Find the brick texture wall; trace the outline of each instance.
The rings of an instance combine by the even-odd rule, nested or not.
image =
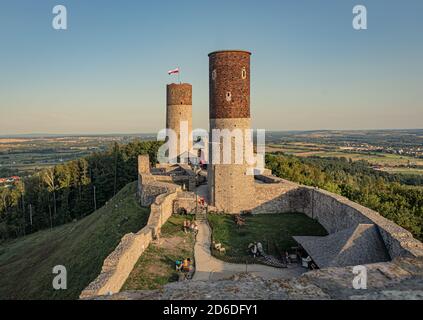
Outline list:
[[[210,119],[223,118],[250,118],[250,53],[245,51],[217,51],[209,54],[209,71]]]
[[[192,105],[192,85],[187,83],[177,84],[173,83],[167,85],[167,105]]]

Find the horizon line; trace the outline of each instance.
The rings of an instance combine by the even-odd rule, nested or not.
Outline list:
[[[72,136],[76,137],[89,136],[135,136],[142,135],[146,136],[151,135],[157,135],[157,133],[149,132],[136,132],[132,133],[126,132],[118,132],[104,133],[98,132],[100,133],[22,133],[0,134],[1,139],[7,138],[28,137],[63,137]],[[315,132],[354,131],[358,132],[361,131],[411,131],[416,130],[418,131],[423,130],[423,128],[380,128],[378,129],[308,129],[300,130],[302,129],[294,130],[266,130],[266,132],[283,132],[287,133],[294,132]],[[257,130],[258,128],[252,129]]]

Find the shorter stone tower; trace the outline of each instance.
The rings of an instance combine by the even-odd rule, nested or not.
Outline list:
[[[183,155],[187,157],[192,148],[192,85],[187,83],[177,84],[173,83],[167,85],[167,98],[166,121],[166,128],[171,129],[177,134],[177,142],[176,151],[177,156]],[[181,139],[183,143],[181,147]]]

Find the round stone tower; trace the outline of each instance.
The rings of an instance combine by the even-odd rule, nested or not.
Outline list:
[[[177,84],[173,83],[167,85],[167,98],[166,121],[166,128],[174,130],[177,137],[176,153],[178,157],[182,155],[188,156],[189,152],[192,147],[192,85],[187,83]]]
[[[208,183],[209,191],[209,202],[219,210],[229,213],[236,213],[253,208],[254,196],[254,176],[249,170],[244,156],[245,148],[245,129],[250,130],[250,52],[237,50],[226,50],[209,53],[209,103],[210,131]],[[226,138],[231,148],[225,147],[225,137],[215,136],[219,129],[221,134],[230,134],[230,138]],[[231,153],[229,164],[225,158],[224,152]],[[238,157],[241,151],[242,159]]]

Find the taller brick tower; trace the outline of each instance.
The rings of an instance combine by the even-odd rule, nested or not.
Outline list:
[[[167,85],[167,98],[166,121],[166,128],[174,130],[177,135],[177,156],[185,154],[187,156],[192,147],[192,85],[187,83],[177,84],[173,83]],[[186,139],[186,137],[181,136],[181,123],[186,122],[187,126],[185,129],[188,136],[187,142],[186,140],[181,148],[181,138]]]
[[[210,133],[213,129],[228,130],[241,129],[243,139],[245,129],[250,129],[250,52],[237,50],[226,50],[209,53],[209,103]],[[236,161],[234,153],[235,147],[235,138],[231,137],[231,162],[227,164],[222,161],[222,138],[218,143],[210,137],[208,181],[209,202],[219,210],[229,213],[238,213],[244,210],[251,210],[254,197],[254,176],[247,171],[249,167],[243,157],[242,162]],[[220,149],[220,162],[212,158],[214,148]],[[243,152],[245,146],[242,144]]]

